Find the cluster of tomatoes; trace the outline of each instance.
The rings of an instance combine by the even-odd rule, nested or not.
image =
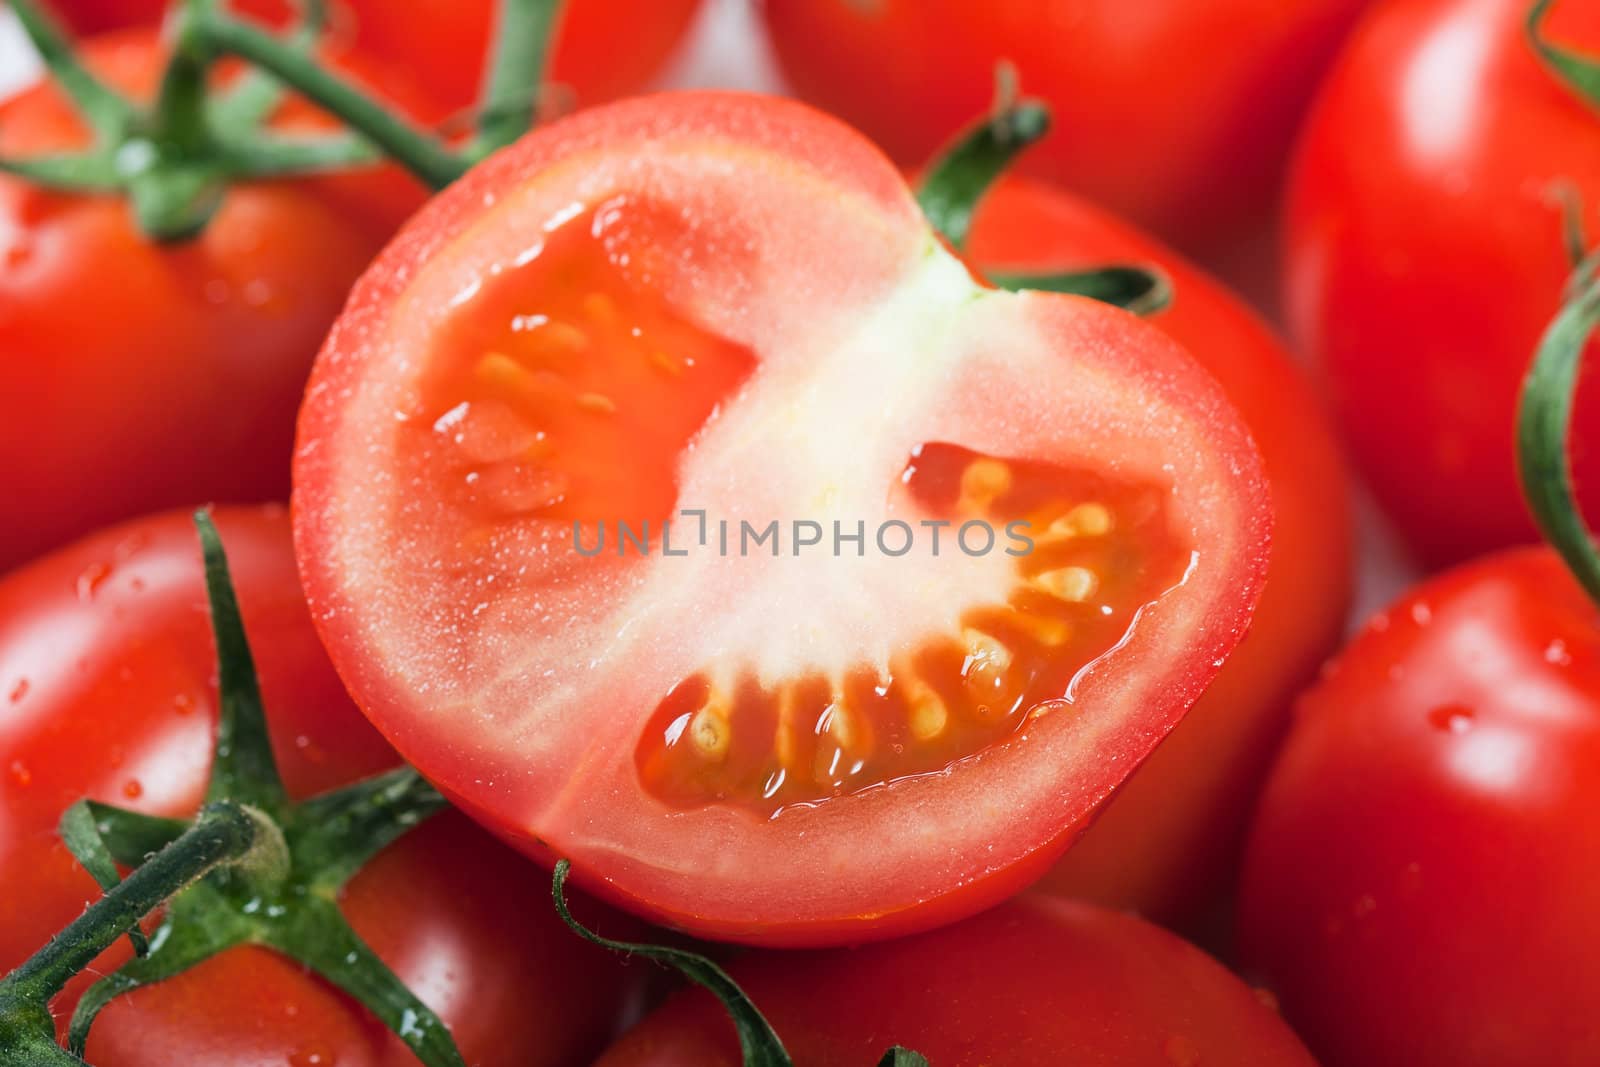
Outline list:
[[[80,798],[177,819],[214,800],[219,665],[190,508],[215,502],[284,788],[298,802],[409,763],[454,805],[354,866],[337,905],[384,969],[447,1026],[455,1064],[768,1064],[718,999],[573,935],[549,903],[550,867],[570,860],[580,919],[608,937],[663,941],[720,960],[797,1064],[870,1064],[898,1045],[940,1067],[987,1064],[1501,1067],[1600,1063],[1600,822],[1600,610],[1534,528],[1518,480],[1516,402],[1545,327],[1594,280],[1583,231],[1600,204],[1600,7],[1585,0],[764,1],[761,12],[796,100],[711,91],[638,96],[688,32],[698,0],[569,0],[556,23],[538,116],[569,109],[435,191],[394,159],[275,177],[259,158],[176,240],[141,226],[144,186],[89,166],[171,149],[171,130],[108,106],[175,108],[185,32],[160,32],[164,0],[55,0],[70,47],[35,3],[15,5],[36,40],[74,50],[0,108],[0,493],[10,519],[0,530],[0,973],[22,965],[102,892],[56,825]],[[356,990],[261,944],[240,944],[109,1000],[82,1051],[98,1067],[203,1063],[323,1067],[413,1063],[427,1045]],[[482,116],[478,89],[541,51],[502,46],[518,0],[337,0],[309,59],[450,150]],[[1356,563],[1348,458],[1422,566],[1437,568],[1343,646]],[[348,126],[389,143],[287,73],[264,123],[276,159]],[[1600,402],[1580,387],[1569,445],[1579,503],[1600,466]],[[1053,124],[1008,174],[1015,100],[994,102],[996,62]],[[1166,295],[1133,311],[1075,294],[1132,266]],[[86,989],[145,949],[121,940],[53,998],[61,1032]],[[237,0],[239,17],[276,32],[299,16],[282,0]],[[970,551],[965,531],[1019,525],[1029,551]],[[1280,298],[1292,346],[1268,325]],[[214,94],[248,80],[219,67]]]

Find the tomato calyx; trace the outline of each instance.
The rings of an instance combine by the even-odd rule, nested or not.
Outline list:
[[[989,189],[1026,149],[1049,132],[1050,114],[1043,102],[1015,97],[1014,85],[1002,68],[997,80],[996,100],[991,114],[965,130],[931,163],[917,190],[918,203],[929,222],[958,253],[963,250],[978,205]],[[1169,306],[1173,294],[1169,278],[1150,265],[1110,265],[1102,267],[1055,272],[987,271],[985,276],[994,286],[1011,291],[1037,291],[1072,294],[1111,304],[1142,316],[1154,314]]]
[[[1525,31],[1531,46],[1543,62],[1562,83],[1589,105],[1600,107],[1600,61],[1572,50],[1555,45],[1544,35],[1543,24],[1555,0],[1538,0],[1530,6],[1526,17]]]
[[[93,134],[91,147],[81,152],[25,158],[0,158],[0,169],[43,187],[71,193],[126,195],[142,233],[159,242],[191,239],[207,225],[232,183],[369,166],[389,157],[434,189],[449,184],[478,159],[515,139],[532,125],[561,0],[502,0],[498,34],[477,133],[458,145],[420,127],[323,65],[313,53],[324,32],[324,0],[304,0],[302,21],[282,38],[225,12],[220,0],[178,0],[169,23],[174,46],[154,105],[144,109],[103,83],[80,61],[63,31],[36,0],[17,0],[11,5],[51,78],[68,97]],[[353,132],[306,137],[275,136],[263,127],[287,87],[332,114]],[[207,81],[216,62],[232,54],[256,67],[225,92],[211,93]]]
[[[565,885],[571,869],[570,861],[562,858],[553,868],[552,890],[554,905],[560,917],[575,934],[594,944],[625,955],[637,955],[676,969],[686,978],[710,991],[723,1005],[736,1029],[744,1067],[793,1067],[793,1062],[778,1035],[750,998],[723,969],[707,957],[684,949],[661,945],[624,942],[603,937],[577,921],[571,914],[565,898]],[[886,1050],[877,1067],[929,1067],[928,1060],[918,1053],[897,1045]]]
[[[79,1063],[94,1019],[115,997],[180,973],[230,948],[243,945],[268,947],[294,960],[353,997],[402,1040],[426,1067],[458,1067],[464,1062],[446,1026],[384,964],[346,921],[336,902],[343,886],[377,853],[447,805],[444,797],[407,766],[295,803],[289,798],[275,765],[253,662],[218,534],[207,514],[197,514],[218,659],[219,724],[205,803],[194,821],[158,818],[86,800],[69,807],[60,824],[61,838],[106,894],[47,945],[0,982],[0,1058],[22,1066]],[[124,933],[132,939],[136,955],[83,993],[69,1025],[67,1051],[57,1045],[48,1001]],[[139,920],[164,907],[154,933],[146,940]],[[121,879],[118,865],[133,869]]]

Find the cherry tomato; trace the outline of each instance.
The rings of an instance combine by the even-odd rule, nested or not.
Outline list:
[[[1064,184],[1186,249],[1215,257],[1272,217],[1283,157],[1319,77],[1364,0],[1210,0],[1147,0],[1133,8],[1120,0],[1096,0],[1067,4],[1044,0],[768,0],[763,7],[783,69],[801,95],[855,123],[904,164],[919,164],[989,104],[994,92],[996,63],[1007,60],[1016,69],[1022,91],[1051,105],[1055,131],[1024,158],[1022,171]]]
[[[311,181],[250,183],[233,187],[207,229],[195,240],[159,246],[141,234],[122,198],[48,193],[12,177],[0,176],[0,350],[0,392],[9,413],[0,423],[0,492],[17,520],[0,531],[0,571],[115,519],[198,500],[259,501],[285,498],[295,415],[311,360],[352,283],[398,222],[424,198],[421,189],[392,169]],[[0,153],[22,156],[81,148],[87,133],[54,85],[39,85],[0,106]],[[150,91],[161,68],[162,52],[151,31],[129,31],[90,43],[87,59],[108,81],[131,92]],[[301,129],[316,120],[300,108],[283,116],[284,124]]]
[[[1112,264],[1150,264],[1166,274],[1176,296],[1171,305],[1149,319],[1185,346],[1217,379],[1245,420],[1262,454],[1272,491],[1275,519],[1269,576],[1250,633],[1189,715],[1150,757],[1042,884],[1047,888],[1172,921],[1195,919],[1217,897],[1216,888],[1233,877],[1250,808],[1286,724],[1290,701],[1337,643],[1348,606],[1352,566],[1351,523],[1346,474],[1328,420],[1286,348],[1242,302],[1177,254],[1077,197],[1036,182],[1013,179],[999,184],[980,204],[968,246],[969,258],[983,270],[1037,272]]]
[[[1320,364],[1355,458],[1384,507],[1425,563],[1446,564],[1490,549],[1534,540],[1534,528],[1520,497],[1514,466],[1513,431],[1516,395],[1539,337],[1561,304],[1564,284],[1572,268],[1563,240],[1563,195],[1577,196],[1591,225],[1600,206],[1600,116],[1539,63],[1524,34],[1527,0],[1403,0],[1382,6],[1359,33],[1331,78],[1304,135],[1290,186],[1285,301],[1296,337]],[[1575,49],[1600,50],[1600,7],[1563,1],[1553,8],[1548,36]],[[1600,409],[1586,389],[1579,402],[1574,458],[1580,488],[1600,480]]]
[[[731,966],[732,975],[772,1024],[797,1064],[873,1064],[894,1043],[913,1049],[940,1067],[981,1067],[993,1064],[1055,1064],[1166,1067],[1215,1063],[1273,1067],[1312,1067],[1312,1059],[1272,1008],[1208,955],[1173,935],[1136,918],[1080,903],[1023,899],[938,931],[868,948],[746,956]],[[733,1025],[718,1001],[696,989],[669,1000],[602,1056],[597,1067],[736,1067],[741,1061]]]
[[[216,718],[216,667],[197,540],[187,514],[169,514],[116,527],[48,556],[0,581],[0,865],[6,872],[0,903],[0,972],[16,966],[99,895],[97,887],[59,841],[54,827],[66,807],[85,796],[157,815],[190,815],[206,790]],[[628,988],[614,958],[575,939],[539,900],[543,874],[454,812],[436,817],[387,848],[347,885],[340,905],[356,929],[394,971],[445,1018],[470,1064],[568,1064],[591,1053],[609,1036]],[[399,1041],[344,995],[267,949],[238,947],[167,981],[129,993],[106,1008],[91,1032],[87,1059],[101,1067],[189,1064],[397,1065],[417,1062]],[[318,643],[297,583],[287,516],[279,509],[223,509],[217,515],[257,662],[277,760],[290,793],[306,797],[396,765],[399,759],[351,705]],[[62,1025],[87,981],[120,965],[127,955],[125,940],[102,956],[54,1005]]]
[[[337,38],[386,65],[411,72],[418,84],[448,112],[466,110],[477,100],[497,0],[407,0],[401,12],[391,0],[330,0],[330,23]],[[570,90],[581,104],[593,104],[639,91],[659,73],[679,45],[699,8],[700,0],[566,0],[552,48],[551,81]],[[155,23],[173,0],[56,0],[56,6],[79,32],[94,32],[113,27]],[[280,22],[290,13],[285,0],[239,0],[239,9]]]
[[[1418,586],[1373,620],[1299,703],[1296,721],[1265,794],[1251,840],[1238,915],[1244,958],[1281,993],[1285,1012],[1328,1067],[1400,1063],[1413,1067],[1562,1067],[1593,1063],[1600,1044],[1593,1008],[1600,999],[1600,923],[1592,905],[1600,874],[1600,831],[1593,816],[1600,799],[1600,616],[1551,550],[1523,548],[1465,565]]]
[[[683,92],[591,109],[526,137],[435,199],[364,277],[314,372],[302,418],[295,491],[297,549],[323,637],[362,708],[420,769],[498,833],[539,857],[568,856],[584,883],[641,912],[705,935],[791,945],[884,936],[974,913],[1036,877],[1199,694],[1242,634],[1262,578],[1271,508],[1249,435],[1214,383],[1171,339],[1126,312],[1076,297],[984,289],[936,239],[894,167],[848,127],[795,102],[736,94]]]

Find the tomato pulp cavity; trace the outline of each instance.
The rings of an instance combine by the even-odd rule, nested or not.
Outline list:
[[[776,943],[891,934],[982,908],[1037,874],[1183,713],[1242,634],[1261,579],[1269,518],[1255,450],[1216,386],[1162,333],[1115,309],[1076,298],[986,290],[936,241],[892,165],[846,127],[793,102],[725,94],[677,94],[588,111],[533,135],[480,167],[417,218],[363,280],[317,367],[303,414],[296,472],[296,537],[315,612],[340,670],[367,713],[424,772],[477,817],[540,857],[570,856],[578,878],[647,914],[703,933]]]

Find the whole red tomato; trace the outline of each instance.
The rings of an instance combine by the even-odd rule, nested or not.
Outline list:
[[[330,21],[337,38],[380,62],[412,73],[418,84],[447,112],[468,109],[477,97],[498,0],[408,0],[400,6],[389,0],[330,0]],[[581,104],[597,103],[639,91],[660,71],[684,37],[701,0],[568,0],[563,6],[552,50],[550,80],[571,90]],[[55,6],[80,33],[156,22],[173,0],[55,0]],[[238,0],[238,9],[280,21],[289,13],[284,0]]]
[[[768,1019],[798,1066],[872,1064],[894,1043],[918,1051],[937,1067],[1042,1064],[1178,1067],[1213,1063],[1257,1067],[1313,1067],[1309,1055],[1272,1008],[1209,956],[1175,936],[1133,917],[1079,903],[1023,898],[941,930],[880,945],[822,952],[758,953],[733,963],[730,973]],[[733,1026],[721,1005],[702,989],[678,994],[628,1033],[600,1059],[597,1067],[735,1067],[742,1062]]]
[[[1362,27],[1329,80],[1304,134],[1290,184],[1285,299],[1294,334],[1321,368],[1356,459],[1386,510],[1424,561],[1436,565],[1535,538],[1517,486],[1512,449],[1515,398],[1537,340],[1556,310],[1572,266],[1563,239],[1563,197],[1576,195],[1591,229],[1600,205],[1600,114],[1541,65],[1523,32],[1528,0],[1400,0],[1379,7]],[[1547,36],[1577,50],[1600,50],[1600,6],[1558,0],[1548,21]],[[1600,480],[1600,407],[1588,392],[1580,396],[1574,455],[1579,489]]]
[[[1284,154],[1321,72],[1364,2],[1360,0],[1212,0],[1203,4],[1185,0],[1095,0],[1066,4],[1044,0],[768,0],[763,7],[783,69],[801,95],[855,123],[903,163],[919,164],[992,99],[997,61],[1012,63],[1025,93],[1051,105],[1055,130],[1022,163],[1023,172],[1060,182],[1187,249],[1219,257],[1272,217]]]
[[[249,183],[232,187],[206,229],[194,239],[163,246],[141,234],[123,198],[47,192],[11,176],[0,176],[0,351],[0,389],[10,412],[0,423],[0,495],[17,519],[0,531],[0,571],[115,519],[204,499],[247,502],[286,498],[294,422],[308,367],[352,283],[401,219],[424,198],[420,187],[390,168],[310,180]],[[88,134],[56,86],[43,83],[0,105],[0,153],[22,157],[83,147]],[[86,47],[88,64],[112,84],[139,96],[152,92],[164,60],[153,31],[136,30],[97,39]],[[279,124],[297,131],[319,123],[304,107],[286,109]]]
[[[7,872],[0,900],[0,973],[17,965],[99,893],[53,831],[64,808],[85,796],[152,814],[188,816],[206,789],[216,722],[216,666],[197,539],[186,513],[126,523],[51,555],[0,581],[0,868]],[[469,1063],[510,1067],[579,1062],[607,1037],[629,988],[614,958],[575,939],[537,899],[546,876],[454,812],[439,815],[384,850],[345,887],[340,906],[358,932],[415,992],[445,1018]],[[270,950],[238,947],[167,981],[135,991],[107,1006],[91,1033],[87,1059],[103,1067],[152,1067],[175,1064],[373,1067],[416,1063],[407,1049],[343,994]],[[286,514],[267,508],[223,510],[216,514],[255,654],[277,760],[290,794],[302,798],[394,766],[399,759],[351,705],[314,634],[296,576]],[[128,954],[125,940],[103,955],[54,1005],[62,1025],[88,979],[117,967]]]
[[[1244,960],[1281,994],[1284,1011],[1328,1067],[1404,1064],[1413,1067],[1579,1067],[1600,1056],[1600,919],[1594,907],[1600,863],[1600,614],[1549,549],[1523,549],[1468,564],[1422,584],[1372,621],[1299,703],[1295,724],[1265,793],[1250,843],[1238,918]]]
[[[1172,921],[1197,917],[1235,869],[1246,818],[1284,727],[1292,696],[1314,673],[1341,633],[1350,593],[1352,558],[1348,481],[1330,425],[1310,387],[1283,344],[1240,300],[1176,253],[1075,196],[1037,182],[1008,179],[992,190],[979,206],[968,245],[969,258],[983,271],[1040,272],[1115,264],[1155,266],[1170,281],[1176,298],[1149,320],[1181,343],[1218,381],[1243,417],[1261,452],[1274,499],[1274,550],[1252,630],[1186,718],[1148,759],[1043,882],[1043,887]]]

